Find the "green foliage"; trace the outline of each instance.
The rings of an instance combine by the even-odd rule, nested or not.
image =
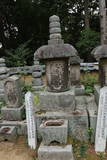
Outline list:
[[[86,144],[82,144],[80,147],[80,157],[82,158],[86,157],[87,145]]]
[[[99,153],[98,156],[100,160],[106,160],[106,156],[105,153]]]
[[[98,83],[98,81],[96,77],[91,75],[88,73],[86,73],[86,74],[82,80],[81,81],[83,85],[84,83],[85,89],[86,94],[93,93],[94,89],[94,84]]]
[[[93,128],[88,128],[88,136],[89,144],[91,142],[93,134]]]
[[[18,48],[14,49],[6,50],[7,55],[6,60],[6,62],[7,66],[12,67],[14,67],[23,66],[27,64],[27,60],[32,53],[31,49],[29,48],[28,47],[28,46],[30,42],[30,40],[25,43],[20,45]]]
[[[34,95],[34,104],[37,105],[39,104],[39,94],[36,93],[35,97]]]
[[[4,99],[0,99],[0,110],[1,112],[1,108],[5,106],[6,104],[5,105],[5,100]]]
[[[25,96],[26,92],[30,91],[33,92],[33,89],[31,84],[22,83],[21,86],[22,84],[22,91]]]
[[[84,9],[84,1],[78,0],[15,0],[17,1],[11,0],[1,0],[0,3],[0,42],[2,42],[3,46],[3,52],[2,49],[0,55],[3,56],[7,57],[7,53],[4,52],[4,48],[5,49],[17,48],[20,44],[22,44],[27,41],[27,40],[32,39],[32,41],[30,45],[30,47],[33,51],[33,53],[39,47],[47,43],[49,35],[49,28],[48,30],[49,22],[49,17],[54,14],[59,15],[61,20],[62,34],[63,38],[65,42],[70,43],[75,46],[75,45],[81,37],[80,33],[84,28],[84,16],[85,18]],[[99,32],[100,28],[99,21],[99,13],[98,13],[94,11],[98,11],[98,0],[94,1],[90,0],[89,9],[90,15],[90,27],[94,30]],[[28,64],[33,60],[33,56],[29,55]],[[80,48],[80,53],[82,53],[82,51]],[[84,49],[83,47],[83,51],[84,53]]]
[[[86,29],[88,30],[83,30],[81,33],[80,39],[79,40],[77,44],[76,45],[80,55],[80,57],[85,59],[85,61],[89,61],[91,58],[91,54],[90,54],[93,48],[94,49],[98,44],[99,46],[100,41],[100,37],[99,33],[94,31],[90,29]]]

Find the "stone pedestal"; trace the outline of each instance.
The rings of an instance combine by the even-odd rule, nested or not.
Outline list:
[[[1,109],[1,113],[3,120],[12,121],[20,121],[24,119],[25,117],[25,109],[24,104],[23,106],[16,108],[2,107]]]
[[[42,144],[41,144],[38,150],[38,160],[74,160],[73,156],[72,145],[57,146],[46,146]]]
[[[73,88],[69,91],[57,93],[48,92],[44,91],[45,92],[40,92],[38,96],[39,102],[40,103],[36,106],[36,110],[47,110],[45,111],[50,110],[52,111],[57,110],[74,110],[75,108],[75,93]]]

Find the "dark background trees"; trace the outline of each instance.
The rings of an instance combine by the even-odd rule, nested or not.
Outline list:
[[[95,0],[2,0],[4,1],[0,1],[0,43],[1,41],[3,47],[0,50],[0,57],[6,57],[11,56],[4,50],[8,50],[12,49],[16,50],[20,45],[25,43],[29,40],[30,40],[27,47],[31,50],[30,51],[29,56],[26,57],[27,65],[31,65],[33,61],[33,55],[35,50],[42,45],[47,44],[49,33],[49,24],[48,20],[51,15],[55,14],[59,16],[61,20],[62,33],[64,41],[73,45],[77,48],[82,59],[86,61],[92,60],[93,59],[88,57],[90,57],[90,53],[91,49],[97,45],[98,45],[99,41],[98,33],[100,32],[99,17],[99,13],[98,0],[94,1]],[[83,41],[84,43],[84,35],[83,37],[81,36],[85,34],[87,38],[86,37],[85,42],[88,41],[85,45],[82,42],[80,46],[78,44]],[[92,41],[94,35],[94,45],[90,44]],[[90,36],[89,31],[92,33],[90,39],[89,34]],[[13,54],[17,54],[17,52],[13,52]],[[91,47],[88,46],[90,45]]]

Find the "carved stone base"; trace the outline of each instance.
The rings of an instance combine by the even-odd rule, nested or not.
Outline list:
[[[7,120],[10,121],[8,120],[13,121],[20,121],[24,119],[25,117],[25,112],[24,114],[25,110],[24,105],[19,108],[10,108],[4,107],[1,109],[1,113],[2,117],[4,120]]]
[[[66,160],[64,159],[69,160],[74,160],[73,156],[72,145],[58,146],[46,146],[42,144],[41,144],[38,150],[38,160]]]

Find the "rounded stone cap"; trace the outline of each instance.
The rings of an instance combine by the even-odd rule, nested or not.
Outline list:
[[[72,45],[68,44],[57,44],[59,45],[55,44],[57,45],[48,45],[40,47],[34,54],[34,59],[38,59],[40,60],[47,59],[62,58],[76,57],[78,53],[77,51]]]
[[[70,57],[69,63],[70,61],[70,65],[76,65],[81,63],[82,61],[78,55],[74,56],[76,57]]]
[[[54,15],[49,18],[49,22],[59,22],[60,20],[58,16]]]
[[[98,61],[103,58],[107,58],[107,45],[101,45],[99,46],[94,49],[93,50],[91,53],[93,56],[94,54],[95,59]]]

